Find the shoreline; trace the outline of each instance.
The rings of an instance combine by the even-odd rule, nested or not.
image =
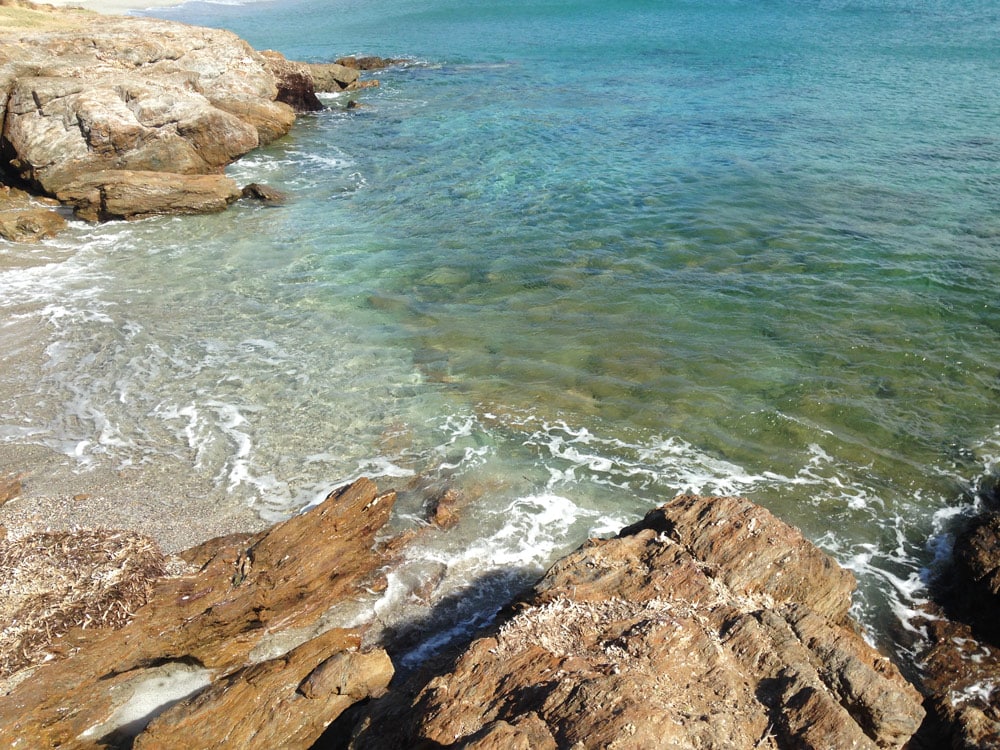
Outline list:
[[[145,11],[167,7],[174,7],[185,4],[186,0],[50,0],[48,4],[58,8],[72,9],[77,8],[90,11],[104,15],[128,15],[136,11]]]

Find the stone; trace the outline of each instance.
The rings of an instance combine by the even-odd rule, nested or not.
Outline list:
[[[348,67],[337,63],[314,63],[308,64],[314,83],[316,92],[337,93],[346,89],[352,84],[359,80],[360,72],[357,68]]]
[[[278,91],[276,99],[290,106],[297,112],[305,112],[316,111],[323,109],[323,105],[316,96],[314,77],[311,71],[312,67],[302,63],[288,61],[282,54],[272,50],[266,50],[260,53],[275,78]]]
[[[113,219],[133,219],[164,214],[187,214],[210,213],[222,211],[241,196],[241,192],[234,181],[223,175],[184,175],[164,172],[110,170],[87,175],[60,187],[56,194],[61,201],[74,207],[77,216],[88,221],[103,221]]]
[[[404,62],[400,59],[384,58],[376,56],[347,56],[335,60],[336,64],[355,69],[366,71],[383,69]]]
[[[11,748],[65,746],[92,748],[133,743],[136,748],[198,747],[309,748],[337,715],[365,694],[380,694],[393,673],[384,654],[359,654],[363,629],[336,629],[322,618],[335,603],[358,596],[377,582],[383,562],[374,539],[387,520],[395,499],[392,493],[380,494],[372,481],[361,480],[332,492],[322,504],[256,535],[240,534],[213,540],[182,553],[185,573],[159,579],[130,622],[120,629],[74,629],[49,650],[51,659],[0,699],[0,745]],[[348,679],[315,673],[318,667],[336,657],[359,670]],[[317,675],[307,696],[300,688],[313,674]]]
[[[23,475],[19,474],[8,474],[4,476],[0,476],[0,506],[19,496],[22,491],[22,483]]]
[[[968,521],[956,537],[950,565],[941,572],[933,588],[937,600],[924,606],[926,618],[920,623],[927,635],[925,647],[918,655],[922,689],[928,697],[928,705],[937,729],[944,741],[956,748],[1000,749],[1000,584],[1000,514],[988,511]]]
[[[285,193],[267,185],[256,183],[250,183],[243,188],[241,192],[242,199],[255,200],[272,205],[282,205],[288,202],[288,197]]]
[[[888,659],[869,647],[847,615],[854,578],[790,527],[746,499],[682,496],[654,511],[615,539],[590,541],[552,566],[531,593],[490,633],[456,655],[445,673],[419,675],[366,710],[350,746],[357,748],[397,746],[501,747],[514,746],[602,748],[650,747],[801,748],[902,748],[919,727],[924,716],[920,695]]]
[[[45,195],[69,200],[84,217],[99,220],[164,213],[186,213],[218,210],[232,200],[233,186],[224,183],[220,170],[240,156],[289,132],[295,116],[291,107],[277,100],[281,91],[272,68],[280,67],[231,33],[148,18],[104,16],[83,12],[31,6],[32,24],[0,29],[0,170]],[[167,174],[145,189],[140,182],[153,173]],[[288,74],[307,73],[286,61]]]
[[[35,207],[10,210],[0,210],[0,238],[14,242],[35,242],[57,235],[66,225],[66,220],[54,210]]]

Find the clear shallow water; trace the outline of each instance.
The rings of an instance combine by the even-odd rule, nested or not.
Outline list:
[[[324,495],[333,484],[367,473],[403,489],[396,526],[416,525],[424,498],[451,485],[470,501],[458,529],[428,535],[378,607],[418,604],[485,582],[452,609],[460,623],[483,619],[507,590],[592,533],[614,529],[677,492],[740,493],[766,505],[853,568],[861,580],[856,610],[882,644],[902,635],[942,520],[969,506],[968,488],[1000,458],[1000,312],[994,289],[1000,246],[1000,101],[999,10],[988,2],[810,2],[424,3],[373,1],[189,5],[155,14],[234,30],[259,48],[277,48],[293,59],[325,60],[351,52],[409,57],[413,63],[379,74],[383,86],[362,95],[363,109],[303,116],[292,135],[232,167],[238,181],[268,181],[295,196],[285,208],[239,207],[223,215],[79,229],[46,248],[50,265],[4,272],[4,314],[46,323],[38,385],[6,383],[0,438],[46,442],[89,464],[150,465],[169,454],[276,519]]]

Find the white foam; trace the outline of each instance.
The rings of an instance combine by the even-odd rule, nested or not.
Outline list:
[[[130,696],[113,713],[106,721],[92,726],[82,733],[78,739],[83,740],[98,739],[117,730],[131,737],[137,735],[151,720],[174,704],[196,693],[211,683],[212,673],[206,669],[177,662],[146,671],[143,676],[115,690],[129,690]]]

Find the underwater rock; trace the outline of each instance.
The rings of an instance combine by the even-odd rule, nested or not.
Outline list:
[[[288,197],[285,193],[270,186],[259,183],[250,183],[243,188],[241,192],[242,199],[255,200],[271,205],[282,205],[288,202]]]

